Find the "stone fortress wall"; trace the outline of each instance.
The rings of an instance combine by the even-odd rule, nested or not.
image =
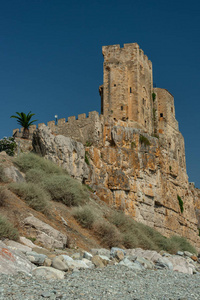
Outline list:
[[[102,50],[104,58],[104,71],[103,84],[99,89],[101,100],[101,116],[96,112],[90,112],[88,117],[84,114],[79,115],[77,120],[74,116],[68,118],[67,122],[63,119],[58,120],[57,126],[53,120],[47,124],[55,135],[60,134],[81,142],[85,145],[90,165],[90,172],[86,183],[90,185],[101,199],[111,205],[121,209],[133,216],[135,220],[153,227],[166,236],[177,234],[184,236],[200,247],[200,242],[197,229],[200,218],[199,192],[189,184],[186,169],[184,140],[175,117],[174,97],[165,89],[159,88],[153,88],[152,63],[135,42],[134,44],[126,44],[120,49],[120,45],[104,46]],[[178,200],[179,195],[183,201],[185,211],[181,212]],[[18,137],[22,136],[22,131],[16,129],[12,132]],[[37,126],[31,126],[30,130],[31,135]]]
[[[131,44],[125,44],[122,49],[119,45],[103,46],[102,51],[104,58],[104,67],[103,84],[99,89],[101,100],[101,116],[96,111],[90,112],[87,118],[85,113],[78,115],[78,119],[74,116],[68,117],[67,123],[65,118],[59,119],[56,126],[55,121],[49,121],[47,124],[54,134],[61,134],[72,138],[85,144],[98,144],[102,145],[103,139],[103,132],[106,124],[115,125],[120,125],[126,127],[138,128],[151,135],[156,134],[163,142],[163,146],[172,158],[178,160],[182,168],[186,169],[184,140],[179,130],[178,123],[175,117],[174,97],[165,89],[157,88],[153,88],[152,63],[140,48],[136,42]],[[14,129],[13,134],[17,137],[22,137],[22,130]],[[36,124],[30,127],[30,137],[36,128]],[[153,102],[152,93],[157,95]]]
[[[71,137],[73,139],[83,143],[84,145],[87,144],[97,143],[102,140],[103,124],[103,116],[95,111],[91,111],[87,118],[85,113],[79,114],[77,119],[73,116],[68,117],[68,121],[64,118],[58,120],[57,125],[55,121],[50,121],[46,124],[51,130],[53,134],[57,135],[58,134]],[[19,129],[13,129],[13,135],[20,138],[23,134],[23,128]],[[33,132],[37,129],[36,125],[30,125],[30,139],[32,139]],[[39,123],[38,128],[39,128],[45,123]]]

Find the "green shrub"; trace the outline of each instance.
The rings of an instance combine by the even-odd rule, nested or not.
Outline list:
[[[152,96],[152,98],[153,102],[154,102],[156,98],[156,95],[153,91]]]
[[[16,147],[17,147],[17,145],[13,137],[4,137],[4,138],[0,140],[0,152],[4,151],[10,156],[14,156]]]
[[[43,183],[43,188],[50,193],[52,200],[62,202],[68,206],[77,206],[83,204],[88,200],[89,196],[88,192],[86,190],[82,184],[78,181],[66,175],[53,175],[46,178],[45,179]]]
[[[88,156],[89,157],[88,151],[85,151],[85,161],[87,165],[91,165],[90,164]]]
[[[122,237],[120,233],[117,229],[113,224],[111,224],[105,220],[100,220],[96,222],[95,222],[93,226],[94,231],[97,236],[101,239],[102,244],[108,247],[120,246],[122,241]]]
[[[183,202],[180,196],[178,195],[177,194],[177,199],[178,199],[181,212],[182,214],[184,210],[183,203]]]
[[[75,208],[72,213],[75,219],[80,223],[82,227],[89,228],[91,229],[93,224],[95,220],[95,215],[89,206],[86,205],[82,207]]]
[[[67,171],[63,169],[57,165],[53,162],[44,158],[39,156],[39,155],[33,153],[30,153],[26,154],[22,154],[18,157],[14,161],[16,165],[20,168],[21,171],[26,173],[28,170],[33,169],[38,169],[43,171],[47,174],[67,174]]]
[[[36,185],[32,183],[21,182],[19,183],[12,183],[8,186],[14,193],[26,201],[26,202],[29,206],[37,211],[39,211],[46,214],[49,212],[50,202],[50,197],[48,193],[38,185]]]
[[[173,252],[176,253],[178,251],[188,251],[192,253],[197,253],[197,251],[189,242],[186,238],[179,236],[173,236],[169,238],[169,242],[171,247],[172,250],[173,248]]]
[[[136,144],[133,140],[131,143],[131,149],[134,149],[136,146]]]
[[[1,215],[0,216],[0,239],[5,238],[7,238],[13,240],[18,240],[19,236],[18,231],[6,218]]]
[[[148,138],[144,137],[146,136],[140,135],[139,142],[140,140],[140,143],[146,146],[149,146],[150,144],[150,140],[149,142]]]
[[[150,227],[138,222],[134,221],[131,217],[127,216],[121,211],[114,211],[109,217],[108,215],[108,220],[118,228],[122,235],[122,244],[127,248],[131,248],[140,247],[144,249],[148,249],[160,251],[160,250],[164,250],[171,253],[175,253],[179,250],[185,251],[189,251],[193,253],[195,252],[195,248],[191,246],[189,242],[185,238],[179,237],[175,237],[167,238],[162,235],[157,231]]]
[[[31,169],[26,172],[26,180],[27,182],[31,182],[37,184],[42,184],[42,183],[44,180],[46,176],[48,176],[43,170],[39,169]]]

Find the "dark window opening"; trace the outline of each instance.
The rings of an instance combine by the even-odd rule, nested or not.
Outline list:
[[[130,86],[130,93],[132,93],[132,88]]]
[[[145,119],[145,126],[146,128],[147,121]]]
[[[171,107],[171,111],[173,114],[173,107]]]
[[[160,113],[160,117],[163,117],[163,113]]]
[[[171,143],[169,143],[169,148],[171,148]]]
[[[98,130],[98,136],[100,136],[100,132]]]
[[[123,106],[121,106],[121,111],[123,111]]]
[[[114,84],[114,87],[116,87],[116,84]]]

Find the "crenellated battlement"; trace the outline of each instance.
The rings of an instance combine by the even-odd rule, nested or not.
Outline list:
[[[103,115],[102,117],[97,111],[93,111],[89,113],[87,117],[85,113],[79,114],[77,118],[73,116],[68,117],[67,122],[65,118],[58,119],[57,124],[56,124],[55,120],[47,122],[47,126],[51,129],[52,133],[56,135],[61,134],[71,137],[76,140],[80,141],[85,144],[87,141],[91,140],[95,142],[100,140],[102,135],[101,131],[101,125],[104,121]],[[37,126],[32,124],[29,128],[30,138],[32,138],[33,133],[37,128],[41,128],[42,125],[46,125],[45,123],[40,123]],[[18,128],[13,130],[13,136],[21,138],[23,134],[23,128]]]

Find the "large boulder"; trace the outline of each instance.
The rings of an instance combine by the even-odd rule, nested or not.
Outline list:
[[[67,236],[63,234],[49,225],[41,221],[33,216],[29,216],[24,220],[24,224],[27,226],[35,228],[37,233],[37,241],[38,241],[44,245],[44,247],[49,248],[47,249],[60,248],[62,249],[66,247],[67,243]]]
[[[23,253],[18,250],[14,250],[12,249],[1,241],[0,242],[0,275],[1,273],[6,274],[15,274],[18,272],[31,273],[31,272],[35,267],[26,257]]]
[[[72,139],[61,135],[56,136],[52,134],[50,128],[42,124],[33,134],[33,148],[35,152],[39,154],[48,159],[53,161],[67,170],[70,175],[79,180],[82,181],[88,177],[89,170],[87,165],[85,162],[85,150],[83,144]]]

